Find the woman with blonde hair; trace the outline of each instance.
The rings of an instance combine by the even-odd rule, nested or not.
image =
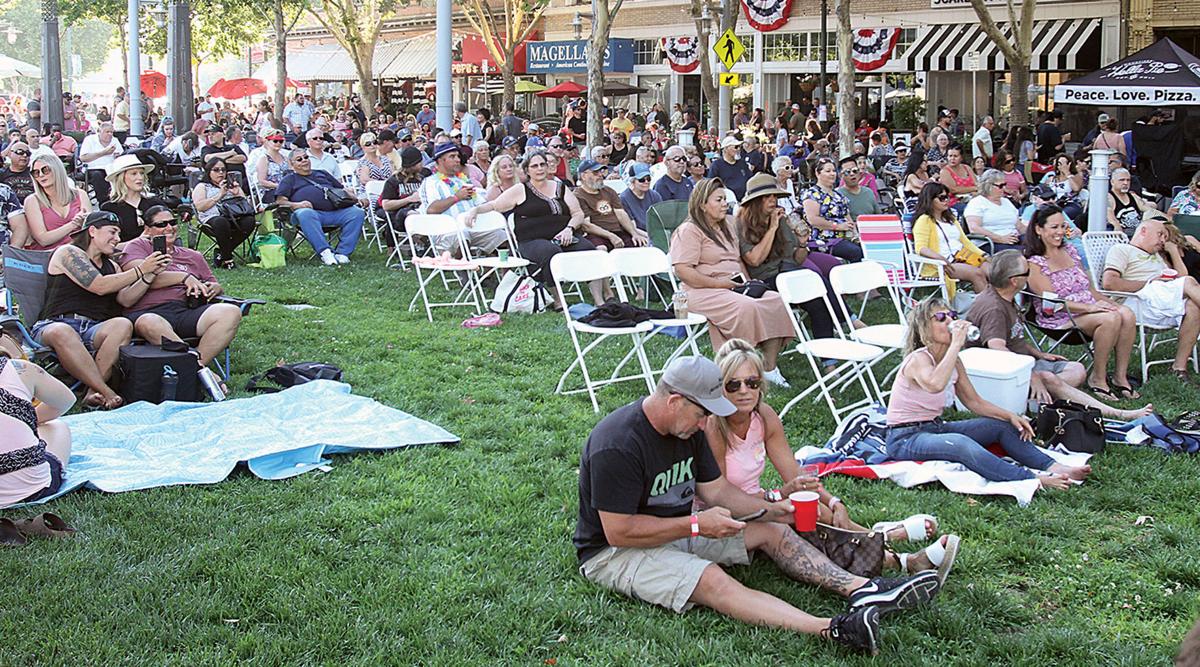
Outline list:
[[[492,159],[487,175],[487,182],[489,186],[485,193],[485,200],[491,201],[510,188],[520,184],[523,180],[521,171],[514,158],[505,153],[501,154]]]
[[[818,521],[841,529],[866,533],[868,529],[851,520],[846,504],[825,489],[817,477],[804,474],[792,453],[780,417],[764,399],[769,387],[764,377],[762,355],[747,341],[735,338],[726,342],[717,353],[715,361],[721,371],[724,394],[737,410],[728,417],[711,416],[705,428],[706,439],[725,478],[747,494],[765,497],[768,501],[799,491],[814,491],[819,494]],[[943,582],[952,567],[960,541],[956,535],[945,535],[923,551],[909,554],[896,554],[889,549],[885,551],[883,566],[897,568],[907,573],[939,568],[939,577]],[[938,521],[928,514],[919,514],[897,522],[878,522],[871,530],[883,532],[887,541],[926,540],[938,537]],[[761,487],[761,480],[768,458],[784,482],[777,496]]]
[[[1092,466],[1068,466],[1057,462],[1033,444],[1034,431],[1026,418],[987,401],[976,392],[959,356],[971,327],[969,322],[959,319],[940,297],[928,297],[909,312],[904,358],[893,382],[887,409],[887,453],[889,459],[918,461],[941,460],[957,462],[990,481],[1010,481],[1037,480],[1040,488],[1070,489],[1073,481],[1086,479]],[[942,421],[950,389],[966,409],[981,417],[962,421]],[[997,442],[1015,463],[1011,463],[988,451],[984,446]]]
[[[365,185],[371,181],[385,181],[390,178],[393,172],[392,162],[388,159],[380,156],[377,149],[377,136],[371,132],[366,132],[360,136],[358,142],[363,151],[363,155],[358,162],[357,176],[360,199],[365,198]]]
[[[705,315],[710,324],[710,336],[715,350],[730,338],[743,338],[762,348],[767,368],[765,376],[778,386],[789,386],[776,366],[779,351],[794,334],[784,303],[777,292],[766,291],[757,298],[740,291],[748,272],[741,260],[738,239],[733,222],[729,217],[723,182],[718,178],[707,178],[698,182],[688,200],[688,218],[675,230],[670,244],[673,266],[687,296],[690,311]]]
[[[145,192],[148,173],[155,169],[153,165],[142,164],[135,155],[126,155],[118,158],[108,167],[106,178],[111,185],[110,200],[100,205],[100,209],[116,214],[121,223],[120,240],[123,244],[142,235],[143,229],[142,215],[154,206],[163,205],[163,201]]]
[[[25,248],[35,250],[50,250],[69,243],[73,234],[81,229],[87,214],[91,212],[91,205],[86,193],[76,187],[74,181],[70,179],[60,158],[47,149],[37,149],[33,154],[30,170],[33,179],[34,191],[24,202],[25,219],[28,230],[13,229],[13,236],[27,239]]]

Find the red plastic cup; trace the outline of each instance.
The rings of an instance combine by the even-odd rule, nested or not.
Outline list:
[[[1170,281],[1175,279],[1179,276],[1178,272],[1171,268],[1167,268],[1163,270],[1161,277],[1163,280]]]
[[[817,521],[819,496],[816,492],[808,491],[801,491],[789,494],[789,499],[793,504],[795,528],[798,532],[809,532],[815,530]]]

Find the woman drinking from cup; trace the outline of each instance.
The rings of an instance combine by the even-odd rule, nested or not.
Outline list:
[[[715,360],[721,371],[725,397],[735,406],[737,412],[727,417],[710,416],[705,429],[705,436],[724,477],[747,494],[765,496],[769,500],[787,497],[795,492],[808,491],[818,494],[817,521],[845,530],[865,533],[871,530],[883,532],[886,541],[927,540],[938,537],[938,525],[935,518],[926,514],[914,515],[902,521],[876,523],[870,530],[852,520],[845,503],[827,491],[813,471],[802,469],[793,455],[781,420],[776,411],[764,400],[768,387],[764,374],[762,355],[747,341],[734,338],[722,345]],[[954,535],[946,535],[925,550],[907,554],[896,554],[889,549],[885,551],[883,566],[913,572],[939,568],[939,576],[943,581],[951,568],[958,548],[959,538]],[[777,495],[762,489],[761,482],[768,458],[784,483]]]
[[[1027,419],[989,402],[978,395],[959,357],[971,327],[938,297],[929,297],[909,311],[905,355],[893,384],[887,410],[887,448],[889,459],[921,461],[942,460],[960,463],[989,481],[1015,481],[1037,479],[1041,488],[1068,489],[1073,480],[1083,480],[1091,473],[1091,466],[1068,466],[1059,463],[1032,444],[1033,430]],[[950,389],[968,411],[982,416],[965,421],[945,422],[941,418],[947,402],[947,393]],[[1007,454],[1020,465],[1009,463],[984,448],[990,443],[999,443]]]

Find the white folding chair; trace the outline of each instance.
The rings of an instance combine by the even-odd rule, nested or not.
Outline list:
[[[645,337],[651,332],[654,326],[650,321],[643,322],[631,327],[599,327],[579,322],[571,318],[567,308],[563,312],[575,354],[575,359],[562,374],[555,391],[559,394],[588,393],[595,412],[600,412],[595,394],[597,388],[618,382],[642,379],[649,392],[654,390],[654,381],[643,346]],[[610,279],[614,273],[614,265],[607,252],[600,251],[559,252],[551,260],[550,268],[559,298],[565,302],[564,284]],[[639,374],[618,377],[616,372],[608,380],[593,380],[586,359],[587,354],[601,343],[611,338],[623,338],[628,337],[641,370]],[[564,390],[566,380],[578,365],[584,380],[584,388]],[[581,336],[595,336],[593,340],[582,346],[580,340]]]
[[[347,160],[339,163],[340,177],[346,188],[353,192],[357,192],[357,169],[359,165],[358,160]]]
[[[903,349],[908,327],[896,292],[882,264],[867,260],[858,263],[834,266],[830,274],[830,282],[843,318],[840,322],[851,323],[850,311],[845,298],[852,294],[863,294],[876,289],[881,294],[886,294],[896,318],[893,323],[869,325],[859,329],[848,326],[847,334],[850,339],[884,349],[884,354],[870,363],[874,366],[895,351]],[[896,370],[894,368],[884,380],[885,387]],[[860,318],[865,311],[866,299],[859,314]]]
[[[1124,232],[1114,231],[1105,232],[1087,232],[1083,234],[1083,243],[1093,283],[1096,289],[1109,296],[1119,299],[1137,298],[1135,294],[1102,289],[1102,281],[1107,256],[1110,249],[1118,245],[1130,243]],[[1160,328],[1143,323],[1139,317],[1137,323],[1138,347],[1141,364],[1142,382],[1148,380],[1149,368],[1154,365],[1172,364],[1174,360],[1170,355],[1165,359],[1150,361],[1148,356],[1155,348],[1178,341],[1177,328]],[[1200,373],[1200,355],[1194,346],[1191,354],[1193,370]]]
[[[620,301],[628,302],[623,278],[646,278],[648,283],[652,283],[657,275],[667,275],[673,293],[678,287],[671,263],[667,255],[659,249],[651,246],[616,249],[608,253],[614,265],[614,277]],[[708,332],[708,322],[705,316],[695,313],[688,313],[687,318],[650,319],[654,327],[646,337],[647,341],[656,334],[660,334],[668,327],[682,327],[685,332],[684,340],[675,348],[662,365],[662,369],[689,349],[694,356],[702,356],[696,341]],[[632,352],[618,365],[618,370],[631,359]],[[660,375],[662,370],[652,371],[653,375]]]
[[[619,195],[628,188],[627,182],[622,179],[611,179],[603,181],[603,185],[611,189]]]
[[[385,246],[377,215],[378,202],[386,182],[378,180],[374,180],[366,183],[364,187],[364,192],[368,200],[367,211],[367,223],[363,227],[365,239],[370,242],[372,235],[378,249],[382,252]]]
[[[819,299],[831,316],[836,317],[828,299],[824,283],[819,275],[809,269],[781,273],[777,278],[778,290],[785,303],[798,341],[794,348],[807,358],[815,379],[815,383],[790,400],[780,413],[781,418],[798,402],[817,390],[824,398],[836,421],[840,421],[842,415],[883,400],[878,384],[870,364],[884,354],[884,350],[876,346],[846,339],[839,327],[835,327],[836,338],[814,338],[805,330],[795,311],[795,305]],[[846,381],[842,374],[849,374],[849,379],[858,381],[865,398],[839,409],[833,398],[832,389]],[[840,362],[827,379],[823,373],[818,359],[828,359]]]
[[[510,256],[502,262],[498,255],[476,257],[471,251],[469,243],[465,244],[467,248],[467,253],[464,257],[475,263],[484,271],[478,278],[477,283],[482,301],[485,306],[491,302],[484,291],[483,284],[490,276],[502,270],[526,272],[530,262],[516,254],[516,246],[509,220],[501,213],[494,211],[477,215],[472,227],[476,231],[504,230],[506,235],[506,244],[510,251]],[[462,215],[459,219],[461,224]]]
[[[461,225],[453,217],[442,214],[411,214],[406,219],[409,246],[412,256],[412,262],[418,281],[418,289],[409,306],[410,313],[415,307],[418,299],[422,300],[429,322],[433,322],[432,307],[473,306],[475,314],[482,311],[476,287],[475,275],[478,265],[468,259],[452,259],[448,261],[443,257],[434,255],[433,249],[427,249],[424,255],[418,253],[414,237],[420,234],[429,237],[453,235],[459,249],[459,255],[464,258],[469,257],[461,231]],[[442,278],[444,287],[448,288],[447,273],[456,278],[461,274],[465,274],[465,282],[457,294],[449,302],[430,302],[427,285],[436,278]]]

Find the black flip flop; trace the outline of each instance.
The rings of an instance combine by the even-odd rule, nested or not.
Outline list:
[[[1102,389],[1088,384],[1087,389],[1093,394],[1099,397],[1114,401],[1122,400],[1119,396],[1110,389]]]
[[[1125,386],[1113,383],[1110,382],[1110,387],[1122,399],[1137,399],[1142,397],[1140,395],[1135,395],[1135,390],[1129,386]]]

